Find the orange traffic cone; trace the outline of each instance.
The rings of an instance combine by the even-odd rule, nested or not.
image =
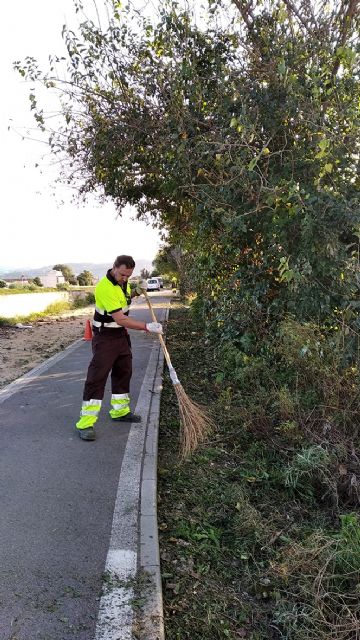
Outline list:
[[[91,325],[89,320],[87,320],[86,323],[84,335],[83,339],[87,341],[88,341],[92,340],[92,336],[93,337]]]

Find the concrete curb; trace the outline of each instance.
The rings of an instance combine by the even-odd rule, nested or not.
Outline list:
[[[131,425],[122,461],[114,510],[110,541],[105,566],[105,578],[101,595],[95,635],[95,640],[134,640],[139,638],[138,630],[142,625],[142,612],[137,605],[138,600],[144,601],[147,596],[153,593],[153,585],[148,583],[148,577],[141,573],[139,564],[140,524],[140,502],[143,462],[145,443],[154,392],[154,381],[157,376],[160,346],[157,340],[153,343],[147,368],[144,376],[135,411],[142,418],[141,423]]]
[[[100,603],[95,636],[95,640],[164,640],[163,608],[157,521],[157,450],[160,403],[164,358],[159,341],[155,339],[135,410],[142,418],[142,422],[131,426],[121,468],[108,553],[105,566],[105,574],[108,578],[104,586]],[[169,310],[165,309],[165,320]]]
[[[140,493],[140,533],[138,567],[139,571],[147,576],[150,582],[150,586],[143,595],[145,602],[139,616],[139,626],[138,631],[140,640],[165,640],[162,589],[157,514],[157,465],[160,404],[162,385],[162,375],[164,364],[164,355],[161,348],[154,382],[153,395],[149,413],[142,469]],[[165,321],[168,317],[169,309],[166,310]]]

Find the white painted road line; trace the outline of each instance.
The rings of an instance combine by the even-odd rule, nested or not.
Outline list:
[[[126,549],[119,549],[117,550],[109,550],[106,566],[109,577],[109,582],[107,586],[109,593],[104,593],[101,599],[99,615],[97,624],[95,640],[132,640],[133,611],[131,601],[134,594],[131,581],[136,574],[137,566],[137,553]]]
[[[138,564],[139,508],[141,473],[145,438],[152,397],[154,380],[159,358],[159,342],[154,342],[140,392],[135,412],[142,416],[142,422],[131,426],[121,468],[115,505],[110,542],[105,568],[105,573],[108,578],[105,582],[103,594],[100,601],[99,613],[96,630],[95,640],[133,640],[132,629],[134,618],[131,604],[134,594],[133,587],[137,572]]]

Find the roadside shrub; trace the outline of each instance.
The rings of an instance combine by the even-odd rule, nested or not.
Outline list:
[[[284,471],[284,477],[285,485],[294,491],[294,494],[301,497],[306,500],[311,500],[317,497],[321,500],[327,494],[331,492],[334,502],[337,501],[337,492],[333,474],[334,470],[331,458],[328,452],[322,447],[318,445],[314,445],[309,447],[300,449],[288,464]]]
[[[280,323],[275,333],[272,329],[259,340],[253,338],[248,333],[244,334],[242,344],[234,345],[234,341],[215,347],[214,356],[218,368],[217,381],[224,387],[230,385],[233,391],[232,396],[237,403],[241,399],[241,406],[257,413],[259,406],[265,406],[273,425],[292,420],[302,424],[308,433],[314,424],[321,428],[327,422],[334,427],[340,428],[343,433],[355,433],[360,417],[357,395],[360,382],[359,367],[355,356],[349,364],[343,360],[343,351],[347,336],[337,331],[324,329],[313,323],[300,323],[292,319],[287,319]]]
[[[328,640],[354,640],[359,637],[360,617],[359,583],[360,579],[360,527],[358,514],[345,514],[340,517],[340,531],[330,534],[318,529],[301,543],[288,545],[283,551],[279,560],[273,563],[271,573],[280,586],[274,616],[274,622],[288,638]]]
[[[256,335],[257,325],[252,332],[247,331],[235,342],[233,338],[226,343],[219,341],[212,356],[216,372],[214,376],[218,394],[218,403],[223,413],[234,417],[234,422],[246,428],[248,433],[267,444],[270,450],[276,450],[284,462],[282,484],[290,495],[306,502],[327,504],[336,515],[343,506],[360,505],[360,464],[356,452],[360,414],[358,394],[360,379],[357,357],[353,356],[350,361],[342,356],[348,340],[354,340],[353,335],[338,328],[322,326],[315,323],[300,323],[290,316],[279,322],[277,328],[261,326],[260,336]],[[289,457],[289,451],[295,452]]]
[[[95,303],[95,297],[94,293],[90,292],[86,295],[86,297],[85,299],[87,304],[90,305]]]
[[[66,301],[59,301],[51,304],[44,310],[43,314],[54,315],[56,315],[65,311],[69,310],[71,307],[70,303]]]
[[[95,303],[95,298],[94,293],[90,292],[83,296],[77,296],[74,300],[72,304],[73,308],[82,308],[91,305]]]
[[[72,308],[77,309],[82,308],[86,306],[86,303],[85,298],[78,296],[80,297],[76,297],[71,304],[72,306]]]
[[[5,281],[0,279],[0,288],[6,288],[7,284]]]
[[[298,403],[297,396],[289,390],[288,386],[285,385],[280,387],[277,391],[275,395],[275,406],[281,419],[287,421],[291,419],[295,414]]]

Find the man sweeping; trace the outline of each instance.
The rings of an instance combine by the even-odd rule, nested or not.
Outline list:
[[[83,401],[79,420],[75,425],[80,438],[88,441],[95,440],[95,431],[94,427],[100,411],[106,383],[108,376],[111,370],[111,404],[110,415],[113,420],[119,422],[140,422],[142,418],[130,411],[130,398],[129,393],[132,370],[132,359],[131,344],[127,329],[139,330],[162,335],[162,325],[157,322],[146,323],[133,319],[128,316],[132,297],[141,295],[147,287],[146,281],[141,281],[132,292],[128,281],[132,274],[136,263],[131,256],[122,255],[117,257],[112,267],[98,283],[95,289],[95,310],[93,322],[93,335],[92,346],[93,356],[88,369],[83,395]]]

